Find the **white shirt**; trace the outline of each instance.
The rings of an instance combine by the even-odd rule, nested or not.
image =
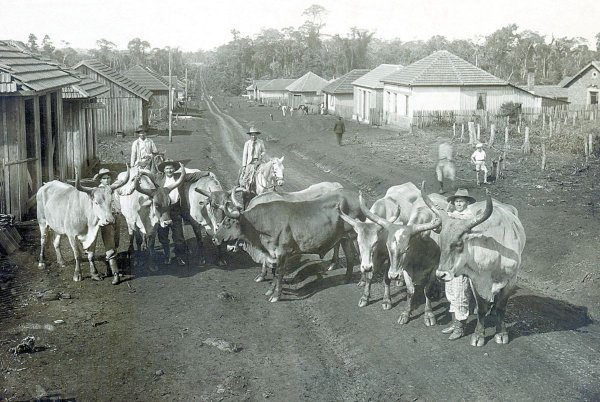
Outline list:
[[[176,188],[171,191],[170,190],[169,197],[170,199],[172,204],[178,203],[179,199],[179,193],[178,188]],[[175,183],[176,181],[175,177],[174,176],[170,177],[165,176],[164,187],[168,186]]]
[[[474,151],[471,157],[472,160],[476,162],[482,162],[486,160],[486,153],[482,149],[478,149]]]

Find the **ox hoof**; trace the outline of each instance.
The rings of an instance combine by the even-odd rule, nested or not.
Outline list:
[[[279,298],[279,296],[276,296],[274,295],[269,298],[269,302],[273,303],[278,302]]]
[[[481,335],[477,334],[473,334],[471,337],[471,346],[475,346],[479,347],[484,346],[485,342],[485,337],[482,333]]]
[[[339,264],[337,263],[331,263],[327,270],[327,271],[331,271],[339,268]]]
[[[81,275],[74,275],[73,277],[73,281],[78,282],[80,282],[82,280]]]
[[[261,274],[260,274],[255,277],[254,281],[258,283],[258,282],[262,282],[265,281],[265,276]]]
[[[506,333],[497,333],[494,338],[496,343],[501,344],[508,344],[509,342],[509,338],[508,333],[504,332]]]
[[[265,296],[269,296],[273,295],[274,291],[273,289],[269,289],[265,294]]]
[[[38,268],[40,269],[44,269],[46,268],[46,264],[42,262],[38,263]]]
[[[362,280],[360,280],[357,284],[358,287],[364,287],[366,284],[366,282]]]
[[[385,300],[382,302],[382,306],[383,310],[390,310],[392,306],[391,301],[392,300]]]
[[[103,278],[98,274],[91,274],[91,279],[95,281],[101,281]]]
[[[360,308],[364,307],[368,305],[369,299],[369,298],[364,296],[359,300],[358,307]]]
[[[399,323],[397,324],[403,325],[408,323],[410,317],[408,313],[405,312],[401,314],[397,322]]]
[[[111,283],[113,284],[111,285],[116,285],[120,283],[120,276],[119,274],[115,274],[113,277],[113,279]]]
[[[430,312],[424,314],[424,320],[425,326],[435,326],[436,324],[436,319],[434,314]]]

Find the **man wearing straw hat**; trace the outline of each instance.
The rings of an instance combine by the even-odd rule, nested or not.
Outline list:
[[[254,177],[256,170],[262,161],[265,153],[265,146],[263,141],[257,137],[261,132],[257,130],[253,125],[247,133],[251,138],[245,142],[242,159],[242,167],[240,172],[239,181],[240,186],[249,192],[254,179]]]
[[[454,278],[445,283],[445,291],[446,297],[450,304],[449,310],[452,315],[453,320],[450,326],[441,331],[445,334],[450,334],[449,339],[454,340],[458,339],[463,336],[465,323],[469,315],[469,309],[471,298],[471,294],[470,281],[468,277],[462,275]],[[474,214],[468,206],[476,202],[475,198],[471,197],[466,189],[459,188],[454,195],[447,198],[449,203],[448,210],[448,216],[455,219],[463,219],[468,220],[474,218]]]
[[[158,153],[157,147],[152,140],[146,137],[146,129],[144,125],[140,125],[136,130],[136,134],[138,135],[138,139],[135,140],[132,145],[130,165],[133,167],[145,157]]]

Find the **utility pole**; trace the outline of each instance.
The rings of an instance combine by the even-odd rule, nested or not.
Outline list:
[[[168,120],[169,120],[168,124],[169,142],[172,142],[172,110],[173,106],[172,101],[172,94],[171,71],[171,49],[169,46],[168,63],[169,76],[168,107]]]
[[[188,71],[186,66],[185,71],[185,99],[184,97],[185,113],[187,114],[188,96]]]

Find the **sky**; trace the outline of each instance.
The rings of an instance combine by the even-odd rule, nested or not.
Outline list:
[[[97,48],[96,40],[106,39],[114,43],[118,49],[126,49],[128,41],[137,37],[147,41],[155,48],[176,47],[183,51],[210,50],[232,40],[231,29],[237,29],[242,36],[253,37],[265,28],[281,29],[287,27],[299,28],[308,17],[301,14],[312,4],[322,5],[328,11],[322,18],[325,27],[321,30],[323,34],[346,36],[352,26],[375,32],[375,37],[386,40],[397,38],[403,41],[424,40],[439,34],[449,39],[480,39],[511,23],[517,24],[520,30],[532,30],[548,37],[582,37],[588,40],[591,48],[595,49],[595,35],[600,32],[600,0],[328,0],[172,0],[0,0],[3,12],[0,25],[0,38],[26,41],[30,33],[36,34],[39,43],[48,34],[56,47],[63,47],[66,41],[73,48],[88,49]]]

